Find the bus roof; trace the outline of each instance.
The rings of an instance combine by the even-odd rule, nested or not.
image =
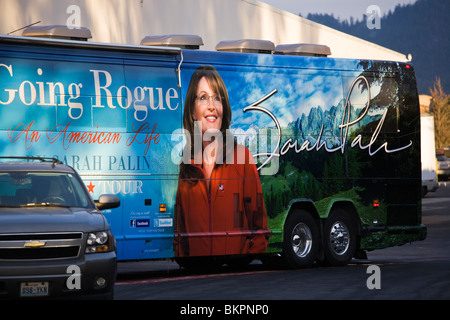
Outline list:
[[[253,67],[265,67],[269,68],[278,67],[300,69],[330,70],[355,71],[359,70],[358,64],[364,60],[356,59],[332,58],[324,56],[299,56],[287,54],[266,54],[216,51],[209,51],[188,49],[172,46],[148,45],[135,45],[111,43],[105,43],[71,40],[18,36],[0,35],[0,43],[4,43],[12,45],[50,46],[69,49],[72,48],[92,50],[99,50],[115,52],[122,52],[140,54],[153,54],[177,56],[182,56],[180,63],[186,64],[207,64],[228,66],[235,65]],[[398,64],[399,62],[385,61],[382,63],[393,64]]]
[[[133,45],[112,43],[108,43],[92,42],[71,40],[47,38],[29,37],[20,36],[0,35],[0,42],[7,43],[12,43],[30,45],[40,45],[64,47],[76,47],[90,49],[102,49],[124,51],[131,52],[154,53],[158,53],[173,54],[177,55],[181,53],[181,49],[176,47],[154,46]]]

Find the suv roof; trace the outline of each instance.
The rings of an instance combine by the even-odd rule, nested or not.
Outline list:
[[[0,168],[3,171],[8,171],[12,170],[17,171],[17,170],[24,171],[52,171],[71,172],[75,171],[69,166],[65,165],[59,160],[55,158],[29,157],[0,157]],[[1,161],[2,160],[10,160],[8,161]]]

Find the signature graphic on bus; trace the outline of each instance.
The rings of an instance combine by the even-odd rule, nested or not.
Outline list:
[[[278,167],[276,158],[285,155],[291,148],[297,153],[304,151],[308,152],[314,150],[318,151],[323,148],[330,153],[340,151],[344,153],[347,146],[348,135],[351,126],[358,124],[367,115],[370,108],[370,87],[367,79],[363,76],[358,76],[352,83],[348,92],[341,123],[339,126],[340,132],[339,140],[340,144],[329,148],[326,141],[322,140],[324,129],[324,124],[322,124],[320,132],[314,144],[310,140],[306,140],[300,143],[299,140],[287,139],[280,148],[282,137],[282,132],[280,123],[274,114],[260,105],[263,102],[269,99],[277,92],[277,88],[254,103],[244,108],[243,112],[250,111],[256,111],[266,113],[275,123],[277,140],[272,151],[254,154],[255,157],[267,157],[258,168],[258,170],[262,169],[268,164],[275,165],[276,170]],[[412,144],[411,139],[408,144],[397,148],[389,148],[387,140],[377,146],[379,135],[382,130],[388,110],[386,107],[376,128],[373,132],[369,142],[364,144],[362,135],[358,134],[349,144],[352,148],[358,147],[362,150],[367,150],[369,155],[372,156],[384,149],[385,153],[394,153],[409,148]],[[355,120],[351,120],[351,106],[350,97],[355,87],[359,81],[364,81],[367,87],[367,100],[360,114]]]

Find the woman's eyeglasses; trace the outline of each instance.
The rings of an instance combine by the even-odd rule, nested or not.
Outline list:
[[[210,98],[212,98],[212,101],[213,105],[217,106],[221,106],[222,104],[222,100],[220,96],[214,95],[209,96],[205,94],[206,95],[201,95],[200,97],[196,97],[200,105],[208,105]]]

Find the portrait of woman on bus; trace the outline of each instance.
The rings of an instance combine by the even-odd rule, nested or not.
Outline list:
[[[213,66],[200,66],[192,75],[185,99],[183,123],[188,142],[183,151],[183,160],[180,165],[176,202],[174,250],[177,257],[261,253],[265,252],[270,232],[267,227],[267,218],[260,180],[252,155],[245,146],[237,144],[233,136],[228,130],[231,122],[231,109],[227,90],[222,78]]]

